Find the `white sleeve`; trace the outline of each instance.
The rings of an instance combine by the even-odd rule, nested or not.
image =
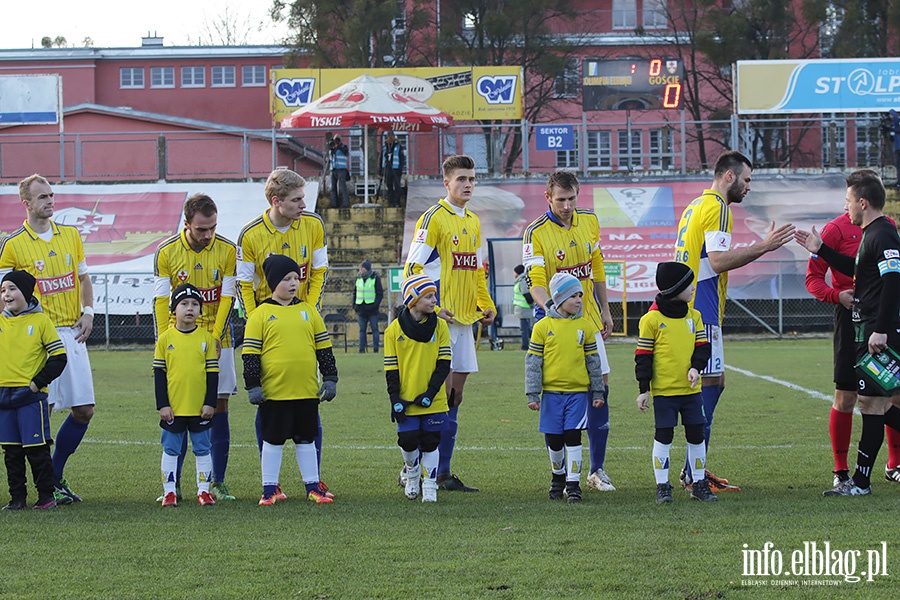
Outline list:
[[[236,276],[224,276],[223,279],[221,294],[224,297],[235,297],[236,293]]]
[[[255,274],[255,263],[250,262],[241,261],[237,263],[237,281],[242,282],[253,282]]]
[[[709,231],[705,233],[705,242],[707,253],[712,252],[730,251],[732,235],[728,233],[720,231]]]
[[[159,298],[161,297],[168,298],[171,293],[171,283],[169,278],[167,277],[156,276],[154,279],[155,291],[155,297]]]
[[[85,275],[89,273],[88,266],[86,260],[82,260],[84,261],[79,262],[77,269],[77,274],[80,278],[80,276]]]
[[[419,264],[424,266],[434,252],[434,248],[422,242],[415,242],[411,245],[407,259],[407,264]]]
[[[329,267],[327,251],[327,247],[323,247],[314,250],[313,253],[312,268],[325,268]]]

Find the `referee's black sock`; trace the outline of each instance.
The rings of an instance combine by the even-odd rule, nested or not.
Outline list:
[[[884,439],[884,429],[885,419],[884,415],[878,415],[862,414],[862,430],[859,443],[856,470],[853,476],[854,483],[861,488],[870,488],[870,479],[872,468]]]

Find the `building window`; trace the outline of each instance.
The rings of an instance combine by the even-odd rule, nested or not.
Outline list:
[[[578,147],[579,149],[579,135],[574,135],[574,149],[570,150],[556,150],[556,165],[557,169],[566,169],[577,170],[579,166]]]
[[[193,66],[189,67],[181,67],[181,87],[205,87],[205,68],[201,66]]]
[[[175,88],[174,77],[174,67],[151,67],[150,71],[151,75],[151,88]]]
[[[643,7],[642,24],[644,29],[663,29],[667,28],[667,5],[666,0],[643,0]]]
[[[565,66],[562,73],[555,78],[554,84],[555,98],[566,98],[577,97],[579,94],[580,75],[579,70],[578,58],[574,57],[566,58]]]
[[[614,30],[627,29],[635,29],[637,25],[637,11],[636,0],[613,0],[613,9],[612,13]]]
[[[632,129],[630,139],[631,144],[629,149],[629,136],[627,130],[620,130],[617,132],[618,142],[618,157],[619,169],[630,170],[641,169],[641,157],[642,149],[641,142],[642,140],[641,131]]]
[[[120,89],[131,89],[144,88],[144,71],[143,67],[120,67]]]
[[[588,170],[597,169],[611,169],[611,136],[609,131],[587,131],[587,152],[587,166]]]
[[[248,66],[242,66],[242,86],[247,87],[252,87],[265,86],[266,80],[266,69],[264,65],[250,65]]]
[[[212,87],[234,87],[236,84],[235,66],[211,66],[211,83]]]

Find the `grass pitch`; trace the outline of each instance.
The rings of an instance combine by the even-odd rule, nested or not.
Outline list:
[[[710,467],[745,488],[741,493],[721,494],[718,503],[700,504],[677,490],[675,503],[657,507],[651,460],[653,417],[636,409],[632,342],[610,345],[612,429],[606,467],[619,491],[604,494],[586,489],[584,503],[572,506],[547,500],[548,457],[537,429],[537,415],[526,408],[523,391],[523,354],[517,351],[479,352],[480,373],[469,377],[453,469],[466,483],[482,488],[479,494],[440,492],[436,506],[406,500],[396,482],[400,462],[379,356],[336,353],[340,375],[337,400],[321,407],[325,436],[323,477],[338,497],[333,505],[317,506],[305,501],[293,452],[286,450],[280,478],[290,501],[259,508],[260,470],[253,429],[254,412],[243,391],[231,401],[232,448],[227,482],[239,501],[201,509],[193,500],[193,456],[185,464],[185,502],[175,510],[162,510],[154,501],[161,491],[159,434],[148,351],[92,352],[98,407],[86,440],[67,466],[67,478],[85,501],[49,512],[0,513],[4,552],[0,553],[0,598],[146,598],[155,597],[280,598],[650,598],[893,597],[898,555],[891,535],[900,487],[881,478],[886,449],[876,465],[872,497],[824,499],[820,493],[831,485],[828,416],[832,389],[830,340],[780,341],[728,341],[726,360],[744,372],[729,371],[713,434]],[[828,543],[845,575],[856,552],[855,575],[869,569],[866,550],[877,550],[885,540],[886,573],[852,583],[839,576],[784,575],[805,542]],[[762,550],[772,542],[764,561],[773,568],[780,553],[782,576],[746,576],[747,550]],[[670,478],[676,484],[684,451],[683,429],[677,429]],[[781,380],[808,390],[793,389],[759,376]],[[859,424],[857,417],[850,457],[854,457]],[[53,430],[58,428],[62,415],[53,416]]]

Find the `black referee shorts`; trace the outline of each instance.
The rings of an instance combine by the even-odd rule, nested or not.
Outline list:
[[[838,303],[834,308],[833,363],[835,390],[857,392],[857,378],[854,368],[857,358],[857,346],[854,335],[854,327],[850,311]]]

